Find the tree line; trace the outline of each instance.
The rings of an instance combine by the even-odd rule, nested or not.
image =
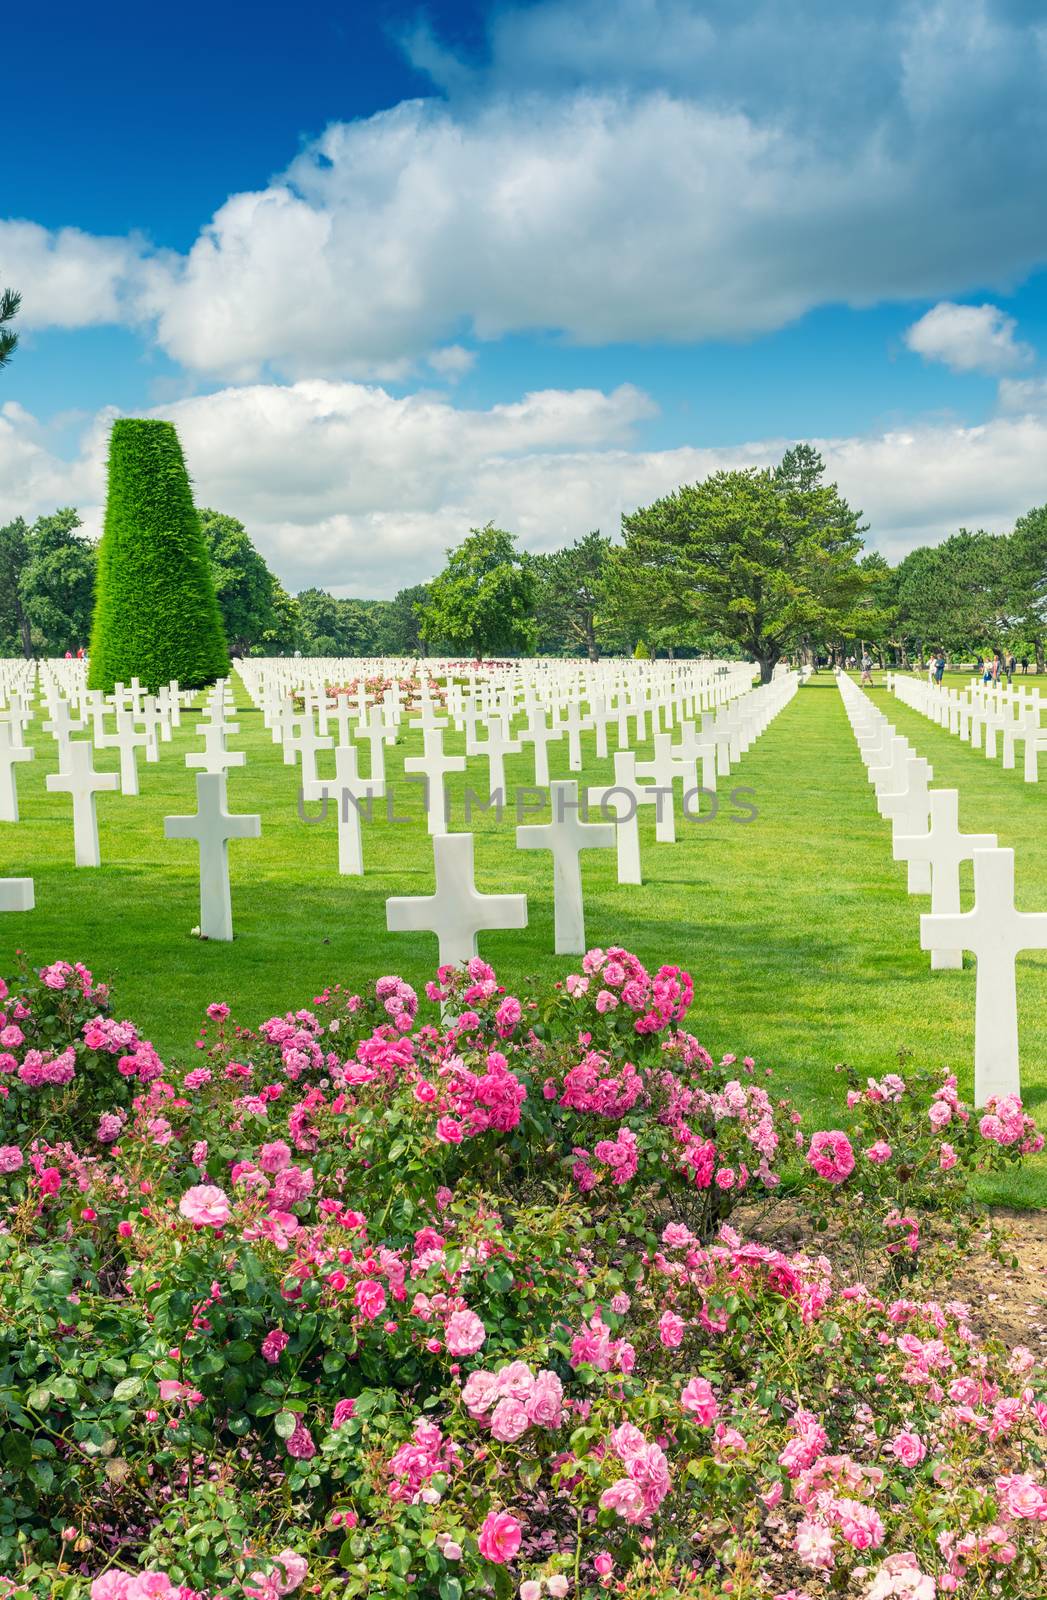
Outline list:
[[[602,652],[741,655],[757,662],[766,681],[781,659],[841,661],[865,649],[901,665],[923,660],[936,647],[966,658],[998,647],[1031,657],[1043,672],[1047,614],[1047,506],[1032,510],[1007,534],[962,530],[937,546],[916,549],[894,568],[878,552],[864,552],[865,523],[825,475],[824,461],[811,445],[791,447],[774,468],[720,471],[623,516],[620,544],[595,533],[552,555],[527,556],[510,533],[490,527],[474,531],[448,558],[420,610],[421,633],[432,648],[485,656],[530,652],[597,656]]]
[[[826,476],[824,463],[815,448],[803,443],[787,451],[776,467],[715,472],[623,517],[620,543],[596,531],[551,554],[527,554],[514,534],[491,524],[470,531],[430,582],[404,588],[392,600],[345,599],[313,586],[292,597],[268,567],[239,519],[205,507],[199,514],[229,648],[233,654],[457,656],[484,659],[534,653],[595,658],[604,653],[740,655],[758,662],[765,680],[782,658],[839,660],[867,648],[883,662],[920,663],[936,648],[966,659],[999,647],[1034,659],[1042,672],[1047,631],[1047,506],[1031,509],[1007,534],[962,529],[936,546],[916,549],[893,568],[879,553],[864,551],[865,523]],[[61,654],[85,645],[90,633],[96,554],[74,510],[62,509],[29,525],[19,518],[0,529],[0,653]]]
[[[426,596],[425,586],[403,590],[393,601],[341,599],[315,587],[291,596],[259,553],[242,523],[232,516],[203,507],[199,517],[227,642],[232,655],[301,653],[311,655],[421,654],[424,650],[415,608]],[[90,637],[96,585],[97,544],[85,536],[76,509],[63,508],[30,524],[20,517],[0,528],[0,655],[50,656],[85,650]]]

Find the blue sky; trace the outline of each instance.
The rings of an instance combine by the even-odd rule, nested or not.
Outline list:
[[[18,67],[4,92],[8,136],[25,156],[8,164],[0,207],[0,278],[23,291],[22,347],[0,381],[0,517],[76,502],[92,530],[102,514],[106,428],[114,413],[170,415],[179,426],[200,501],[240,515],[289,585],[321,582],[342,593],[385,593],[437,569],[443,548],[489,517],[546,549],[717,466],[766,462],[795,438],[815,438],[846,494],[866,511],[872,543],[894,558],[963,524],[1001,528],[1047,495],[1047,210],[1042,203],[1047,173],[1047,17],[1027,0],[886,0],[844,10],[826,0],[560,0],[511,5],[257,5],[187,4],[163,14],[120,2],[93,14],[64,4],[13,23]]]

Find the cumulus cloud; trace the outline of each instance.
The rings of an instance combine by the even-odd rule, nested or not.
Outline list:
[[[1041,414],[1047,412],[1047,378],[1037,377],[1022,379],[1001,379],[998,389],[998,397],[1001,410],[1007,413]]]
[[[198,501],[241,517],[271,564],[292,590],[314,584],[365,597],[386,594],[438,572],[446,548],[488,519],[517,532],[528,550],[550,550],[596,527],[616,534],[622,513],[721,467],[767,465],[779,459],[789,439],[764,439],[725,449],[691,447],[658,451],[636,449],[632,430],[653,408],[636,389],[547,391],[484,410],[465,410],[436,395],[395,398],[377,386],[309,379],[290,386],[255,385],[177,401],[162,413],[177,422]],[[872,436],[816,440],[832,476],[871,523],[870,542],[894,560],[918,543],[933,543],[963,524],[1001,531],[1044,496],[1042,464],[1047,454],[1047,414],[1000,417],[979,427],[924,426]],[[9,404],[0,410],[0,522],[74,502],[92,531],[100,528],[108,412],[88,426],[76,461],[59,460],[42,428],[20,408]]]
[[[236,383],[279,375],[405,379],[448,342],[552,330],[580,342],[744,338],[777,328],[821,304],[944,299],[986,285],[1007,289],[1047,258],[1047,209],[1027,203],[1047,183],[1047,32],[1036,10],[1005,0],[885,0],[870,17],[841,12],[834,0],[799,0],[786,19],[776,0],[548,0],[548,4],[494,9],[484,59],[465,63],[422,27],[411,34],[410,53],[437,78],[450,98],[409,101],[365,119],[332,125],[264,189],[229,196],[185,256],[156,259],[136,240],[94,240],[74,232],[0,235],[0,246],[39,288],[40,313],[64,322],[151,318],[162,349],[193,372]]]
[[[943,363],[955,371],[1000,375],[1030,364],[1036,355],[1032,347],[1015,339],[1016,321],[991,303],[974,306],[943,301],[936,305],[906,330],[904,337],[907,346],[925,359]]]
[[[158,273],[166,280],[164,265],[168,257],[151,253],[141,237],[97,237],[72,227],[49,230],[29,220],[0,221],[0,271],[4,283],[17,287],[23,296],[19,325],[25,328],[73,328],[138,321],[143,301]]]
[[[877,125],[858,146],[834,152],[806,129],[665,92],[579,92],[495,99],[461,109],[430,101],[406,103],[361,122],[333,125],[266,191],[231,197],[154,297],[159,341],[171,357],[198,371],[243,381],[264,371],[388,376],[463,325],[482,341],[516,331],[558,330],[583,343],[743,337],[777,328],[822,303],[930,297],[966,282],[990,282],[1026,272],[1047,253],[1047,214],[1002,204],[1000,187],[978,192],[963,150],[932,178],[920,141],[888,139]]]
[[[472,368],[476,360],[476,352],[456,344],[439,348],[431,352],[427,358],[429,366],[440,375],[452,381],[456,381]]]

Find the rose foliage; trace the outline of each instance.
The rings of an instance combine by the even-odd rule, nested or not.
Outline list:
[[[850,1080],[838,1127],[810,1130],[749,1058],[713,1058],[686,1028],[692,980],[675,966],[650,973],[624,949],[596,950],[552,993],[509,995],[483,961],[438,973],[423,1004],[404,981],[384,976],[362,996],[334,986],[300,1010],[245,1029],[215,1002],[183,1059],[164,1061],[85,968],[58,961],[0,986],[0,1592],[105,1600],[320,1596],[658,1597],[753,1600],[1027,1597],[1045,1592],[1047,1385],[1031,1354],[978,1338],[967,1306],[932,1292],[923,1262],[967,1238],[972,1175],[1038,1151],[1043,1141],[1016,1100],[972,1114],[949,1076]],[[790,1253],[742,1236],[728,1218],[741,1205],[750,1224],[785,1194],[816,1231],[861,1220],[862,1282],[815,1253]]]

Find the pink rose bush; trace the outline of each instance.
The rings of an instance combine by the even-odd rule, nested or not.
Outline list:
[[[911,1070],[865,1079],[851,1069],[837,1069],[848,1073],[847,1108],[853,1120],[848,1128],[812,1133],[805,1152],[805,1162],[815,1181],[809,1192],[811,1205],[863,1261],[870,1251],[885,1255],[896,1278],[915,1272],[919,1257],[966,1250],[983,1212],[972,1197],[971,1178],[977,1171],[995,1171],[1043,1150],[1044,1137],[1014,1096],[992,1101],[980,1117],[960,1098],[956,1077]],[[856,1204],[844,1203],[853,1194]]]
[[[976,1219],[970,1180],[1036,1154],[1043,1140],[1019,1102],[1002,1098],[975,1115],[950,1076],[854,1076],[829,1130],[810,1130],[750,1057],[712,1056],[686,1028],[691,978],[616,948],[592,951],[549,991],[508,993],[485,961],[439,971],[424,996],[393,975],[358,993],[334,985],[297,1010],[245,1027],[210,997],[194,1049],[164,1063],[134,1024],[110,1017],[108,992],[84,968],[61,961],[0,988],[0,1459],[0,1598],[25,1591],[38,1600],[274,1600],[291,1593],[455,1600],[470,1594],[735,1600],[930,1600],[946,1595],[1022,1600],[1047,1592],[1047,1382],[1034,1354],[978,1335],[971,1307],[923,1275]],[[832,1255],[741,1234],[783,1186]]]

